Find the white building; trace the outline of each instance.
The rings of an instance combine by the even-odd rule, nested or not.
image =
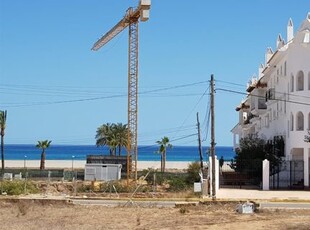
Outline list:
[[[277,39],[275,52],[270,47],[266,50],[265,63],[259,67],[259,73],[257,78],[253,77],[248,84],[247,89],[248,95],[236,109],[239,113],[239,122],[232,130],[234,137],[234,148],[238,147],[238,140],[251,134],[258,134],[258,136],[267,140],[272,140],[276,137],[283,137],[285,145],[285,150],[283,155],[283,159],[290,160],[304,160],[303,167],[304,186],[309,188],[309,178],[310,144],[304,141],[304,137],[310,128],[310,13],[309,13],[296,33],[294,35],[294,28],[292,20],[290,19],[287,26],[287,35],[286,42],[280,34]]]

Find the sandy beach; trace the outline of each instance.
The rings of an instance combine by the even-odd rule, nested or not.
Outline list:
[[[47,169],[50,168],[77,168],[84,168],[86,163],[86,160],[73,160],[75,161],[69,160],[46,160],[45,164]],[[39,168],[40,162],[40,160],[6,160],[5,163],[5,167],[14,168],[21,168],[25,167],[30,168]],[[167,161],[166,164],[166,168],[169,169],[187,169],[190,162],[186,161]],[[138,161],[138,170],[148,169],[149,168],[160,169],[160,161]]]

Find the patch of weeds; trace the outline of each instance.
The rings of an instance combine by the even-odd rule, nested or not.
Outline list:
[[[138,215],[136,220],[137,222],[137,226],[140,226],[141,224],[140,215]]]
[[[189,209],[186,207],[181,207],[179,210],[180,213],[183,214],[189,213]]]
[[[26,216],[27,210],[28,212],[30,206],[29,205],[28,203],[24,202],[18,202],[18,205],[17,203],[19,214],[18,212],[17,217],[20,215],[24,216],[25,214]]]
[[[20,195],[24,193],[24,192],[31,193],[38,193],[38,188],[30,181],[3,181],[2,180],[1,185],[2,192],[4,192],[8,195]]]

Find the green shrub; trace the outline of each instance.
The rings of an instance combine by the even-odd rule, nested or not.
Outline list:
[[[161,172],[151,171],[146,179],[145,179],[149,185],[153,185],[154,181],[154,174],[156,174],[156,185],[161,185],[168,184],[169,186],[168,191],[176,192],[183,191],[188,189],[188,175],[187,173],[177,172],[164,172],[166,173]],[[145,170],[139,173],[140,176],[145,175],[147,174],[148,170]],[[147,192],[150,188],[151,187],[146,187]],[[140,191],[143,190],[143,189],[138,190]]]
[[[196,182],[200,181],[200,177],[199,174],[201,167],[199,162],[193,162],[188,165],[187,174],[187,180],[186,178],[187,183],[191,185],[195,182]]]
[[[186,190],[187,188],[188,187],[185,179],[181,177],[175,177],[173,178],[172,178],[168,181],[169,185],[169,189],[168,189],[169,191],[178,192]]]
[[[0,187],[0,188],[2,192],[6,192],[9,195],[19,195],[25,193],[23,192],[32,193],[38,193],[38,188],[30,181],[2,181]]]

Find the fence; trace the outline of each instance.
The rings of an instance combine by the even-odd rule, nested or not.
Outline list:
[[[293,160],[289,161],[282,161],[279,165],[275,165],[270,167],[270,176],[269,180],[270,184],[270,189],[291,189],[293,190],[304,189],[304,162],[301,160]]]
[[[257,188],[261,186],[262,174],[262,165],[260,159],[245,159],[247,160],[242,160],[227,162],[226,161],[222,167],[221,166],[219,178],[220,188],[253,188],[253,187]]]
[[[6,168],[3,176],[5,177],[15,179],[27,178],[33,180],[63,180],[72,180],[73,177],[80,180],[84,180],[84,170],[79,170],[69,171],[62,169],[51,169],[47,170],[33,169],[27,169],[21,168],[23,169],[13,168]]]

